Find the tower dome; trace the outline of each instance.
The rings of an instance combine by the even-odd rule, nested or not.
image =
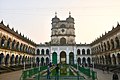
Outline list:
[[[71,17],[71,12],[69,12],[69,16],[66,20],[67,22],[74,23],[74,19],[75,18]]]
[[[61,20],[57,17],[57,13],[55,11],[55,16],[56,17],[52,18],[52,23],[60,22],[58,21]]]

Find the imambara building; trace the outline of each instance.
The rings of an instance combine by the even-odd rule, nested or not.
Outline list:
[[[120,66],[120,27],[119,22],[115,28],[113,27],[111,31],[109,31],[95,40],[89,44],[76,44],[75,37],[75,28],[74,23],[75,25],[74,19],[71,15],[71,14],[64,20],[60,20],[57,16],[57,14],[56,13],[54,18],[52,18],[52,21],[51,26],[52,24],[51,31],[51,41],[44,44],[37,44],[30,39],[26,37],[17,31],[14,30],[14,28],[10,29],[8,24],[7,27],[2,20],[0,24],[0,66],[13,66],[26,64],[31,65],[34,63],[37,64],[46,65],[50,63],[51,62],[54,64],[60,64],[58,63],[67,64],[76,64],[76,63],[84,65],[90,65],[94,63],[95,64],[103,65],[107,65]]]

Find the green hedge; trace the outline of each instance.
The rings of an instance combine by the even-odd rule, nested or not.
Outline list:
[[[40,71],[39,71],[39,67],[37,67],[26,70],[23,71],[21,76],[20,80],[24,80],[31,77],[36,74],[37,74],[41,71],[45,70],[46,68],[47,70],[47,66],[42,66],[40,67]]]

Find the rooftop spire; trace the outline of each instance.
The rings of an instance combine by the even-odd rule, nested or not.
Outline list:
[[[55,17],[57,17],[57,12],[55,12]]]
[[[2,19],[1,24],[3,24],[3,20]]]
[[[71,12],[69,10],[69,16],[71,16]]]

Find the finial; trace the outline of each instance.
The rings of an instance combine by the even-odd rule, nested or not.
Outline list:
[[[18,30],[16,30],[17,35],[18,34]]]
[[[2,19],[1,24],[3,24],[3,20]]]
[[[114,27],[114,25],[112,28],[113,31]]]
[[[14,28],[11,29],[14,31]]]
[[[55,17],[57,17],[57,12],[55,12]]]
[[[106,30],[105,33],[106,35]]]
[[[119,26],[119,22],[117,22],[117,26]]]
[[[69,10],[69,16],[71,16],[71,12]]]
[[[7,24],[8,29],[9,28],[9,24]]]

